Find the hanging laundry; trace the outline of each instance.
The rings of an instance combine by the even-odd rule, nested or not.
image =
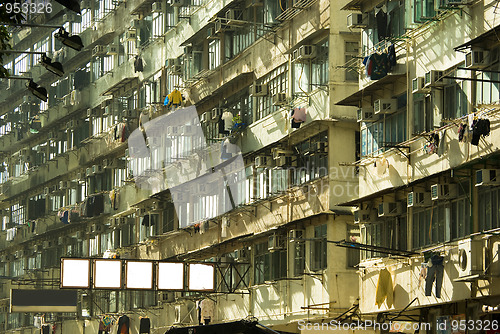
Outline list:
[[[150,332],[151,323],[149,318],[147,317],[141,317],[140,320],[139,333],[142,334],[144,333],[149,334]]]
[[[204,325],[208,325],[212,320],[214,318],[215,304],[211,299],[207,298],[206,298],[201,301],[200,305],[201,311],[201,317],[204,322]]]
[[[435,294],[436,298],[440,298],[442,284],[444,271],[444,267],[443,263],[444,257],[439,255],[435,254],[429,259],[426,279],[425,292],[425,296],[431,296],[432,286],[435,280]]]
[[[396,55],[395,48],[394,44],[391,44],[388,48],[387,50],[388,56],[389,65],[391,68],[397,65],[397,60]]]
[[[181,92],[176,89],[174,89],[167,97],[164,102],[168,102],[167,104],[163,103],[168,107],[172,107],[171,106],[177,107],[181,105],[182,101],[184,101],[184,97],[182,96]]]
[[[134,68],[135,72],[143,72],[144,69],[143,62],[142,58],[138,56],[135,56],[134,64]]]
[[[389,271],[385,268],[380,271],[378,280],[376,288],[376,305],[380,308],[382,304],[386,301],[388,308],[391,308],[393,304],[393,297],[394,291],[392,277]]]
[[[482,135],[483,136],[488,136],[490,132],[490,121],[487,119],[478,119],[473,122],[473,123],[472,135],[471,144],[477,146]]]
[[[232,130],[233,126],[233,115],[231,112],[227,111],[222,114],[220,119],[223,121],[223,127],[224,131],[229,133]]]
[[[467,124],[463,123],[461,123],[458,129],[458,138],[459,142],[463,142],[464,141],[464,137],[465,131],[467,127]]]
[[[306,109],[304,108],[299,107],[297,108],[292,109],[290,116],[292,118],[291,121],[291,127],[294,128],[299,128],[302,123],[306,121]]]
[[[370,78],[372,80],[378,80],[384,78],[390,70],[389,58],[387,53],[378,54],[374,53],[369,56],[369,66],[371,67]]]
[[[425,280],[425,279],[427,275],[427,266],[424,262],[421,266],[420,275],[419,273],[419,278],[418,287],[420,287]]]
[[[119,318],[118,323],[118,327],[117,334],[129,334],[130,324],[130,320],[128,316],[124,315],[123,315]]]
[[[98,334],[99,334],[109,333],[110,332],[111,322],[112,321],[107,322],[107,325],[105,319],[106,318],[110,318],[107,316],[103,316],[100,321],[99,323]]]
[[[145,124],[150,121],[150,116],[148,111],[143,110],[140,115],[139,118],[139,126],[140,128],[144,128],[144,124]]]

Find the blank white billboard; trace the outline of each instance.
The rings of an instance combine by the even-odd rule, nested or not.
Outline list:
[[[184,290],[184,263],[174,263],[158,262],[157,283],[157,288],[160,290]]]
[[[111,289],[121,289],[122,265],[122,260],[101,260],[99,259],[94,261],[94,288]]]
[[[214,274],[214,266],[209,264],[189,264],[189,271],[188,290],[195,291],[212,291],[215,289]]]
[[[127,289],[153,289],[153,262],[145,261],[126,261],[126,281],[125,285]]]
[[[61,288],[90,288],[90,259],[79,259],[61,258]]]

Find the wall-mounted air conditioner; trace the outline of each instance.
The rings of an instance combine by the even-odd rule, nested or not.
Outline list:
[[[448,184],[444,183],[442,184],[435,184],[431,186],[431,200],[435,201],[436,200],[447,200],[455,198],[457,194],[457,184]]]
[[[93,48],[92,55],[92,56],[96,57],[98,56],[102,56],[106,55],[107,51],[107,47],[103,45],[97,45]]]
[[[395,112],[397,108],[397,100],[395,99],[379,99],[374,102],[374,113],[377,114],[391,114]]]
[[[98,117],[99,115],[99,111],[98,109],[94,109],[88,108],[87,111],[87,117]]]
[[[464,277],[483,273],[483,240],[464,239],[466,240],[460,240],[458,246],[458,271],[459,277]]]
[[[268,237],[268,250],[272,252],[273,251],[281,250],[285,248],[286,244],[286,239],[284,235],[276,233],[274,233]]]
[[[76,23],[81,23],[82,19],[81,16],[75,13],[71,12],[63,14],[63,22]]]
[[[195,133],[195,126],[193,125],[184,125],[182,128],[182,135],[185,136],[193,136]]]
[[[235,251],[234,257],[234,261],[237,262],[245,262],[249,261],[250,255],[250,254],[249,250],[245,248],[246,249],[240,249]]]
[[[173,7],[180,7],[184,5],[184,0],[168,0],[168,4]]]
[[[288,232],[288,241],[291,242],[297,242],[302,240],[300,239],[304,239],[305,235],[305,230],[301,229],[293,229]]]
[[[297,166],[296,160],[294,160],[292,156],[279,156],[278,159],[275,160],[275,163],[276,167],[293,167]]]
[[[192,302],[187,302],[189,303],[183,302],[185,303],[175,305],[174,314],[174,325],[187,324],[191,324],[195,319],[195,313],[196,307],[193,307]]]
[[[379,204],[378,209],[378,216],[381,217],[388,217],[400,215],[402,212],[401,207],[401,203],[395,202],[387,202]]]
[[[263,96],[267,96],[268,94],[268,85],[266,84],[255,84],[251,86],[250,87],[250,96],[260,97]]]
[[[425,83],[425,81],[424,77],[417,77],[412,80],[412,92],[413,94],[422,93],[427,93],[429,90],[424,87]]]
[[[293,51],[292,56],[292,60],[296,62],[299,62],[304,60],[308,60],[313,58],[316,57],[316,46],[314,45],[303,45]]]
[[[255,168],[264,168],[269,167],[272,165],[271,158],[267,156],[259,156],[255,157]]]
[[[100,174],[104,172],[104,170],[103,166],[99,164],[96,164],[92,166],[92,173],[95,174]]]
[[[79,121],[77,120],[71,120],[66,123],[66,129],[70,130],[73,129],[77,128],[79,125]]]
[[[366,209],[356,208],[353,212],[354,218],[354,222],[357,223],[362,223],[369,222],[375,219],[376,217],[376,210],[372,209]]]
[[[182,202],[186,202],[187,200],[187,195],[181,192],[173,192],[175,193],[171,193],[172,199],[174,202],[178,203]]]
[[[465,59],[465,67],[471,69],[480,69],[484,68],[489,65],[488,64],[488,51],[482,50],[472,50],[466,54]]]
[[[112,45],[108,45],[107,50],[107,55],[118,55],[119,51],[119,46],[115,44],[110,44]]]
[[[360,122],[373,122],[379,119],[378,118],[375,114],[374,111],[375,110],[371,107],[365,107],[363,108],[359,108],[357,111],[357,121]]]
[[[163,2],[157,1],[152,4],[152,12],[156,13],[160,13],[163,12],[164,8],[163,7]]]
[[[407,196],[407,207],[425,207],[431,205],[431,194],[427,192],[420,192],[412,191],[414,192],[409,192]]]
[[[89,177],[93,175],[93,171],[92,167],[88,167],[87,169],[86,167],[86,174],[85,172],[86,177]]]
[[[213,108],[210,112],[210,120],[213,121],[218,121],[223,112],[224,109],[222,108]]]
[[[426,71],[424,78],[424,88],[429,88],[438,86],[442,86],[446,83],[445,82],[443,77],[444,73],[443,71],[432,70],[427,72]]]
[[[181,75],[182,73],[182,66],[180,65],[174,65],[169,68],[169,73],[172,75]]]
[[[167,134],[170,136],[179,136],[181,134],[181,130],[179,126],[168,126],[167,129]]]
[[[129,41],[135,41],[137,38],[137,30],[134,28],[130,29],[128,29],[126,33],[126,40]]]
[[[500,183],[500,169],[481,169],[476,171],[476,180],[475,185],[476,187],[483,186],[499,185]]]
[[[283,106],[287,104],[287,100],[286,93],[278,93],[274,95],[273,95],[272,99],[273,103],[273,105],[278,106]]]
[[[347,27],[351,29],[354,28],[363,28],[367,26],[367,20],[364,20],[364,15],[362,14],[356,13],[352,13],[347,15]]]

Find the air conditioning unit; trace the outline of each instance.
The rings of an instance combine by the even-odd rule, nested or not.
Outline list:
[[[375,114],[374,111],[375,110],[371,107],[365,107],[363,108],[359,108],[357,111],[357,121],[360,122],[373,122],[379,119],[378,118]]]
[[[200,183],[196,185],[196,190],[197,194],[207,194],[208,192],[208,188],[207,184],[203,183]]]
[[[107,50],[107,55],[118,55],[119,53],[119,46],[115,44],[110,44],[112,45],[108,45]]]
[[[175,292],[171,291],[167,291],[169,292],[160,292],[159,301],[162,303],[171,303],[175,301]]]
[[[181,192],[173,192],[175,193],[171,193],[172,199],[175,202],[179,203],[186,202],[187,200],[187,195]]]
[[[163,3],[159,1],[152,3],[152,12],[156,13],[160,13],[163,12],[164,8],[163,10]]]
[[[431,186],[431,200],[435,201],[436,200],[447,200],[455,198],[457,193],[457,185],[455,184],[435,184]]]
[[[424,80],[424,88],[428,88],[438,86],[442,86],[445,84],[443,76],[444,75],[443,71],[432,70],[430,71],[425,73]]]
[[[412,92],[413,94],[420,93],[427,93],[429,90],[425,88],[424,87],[425,82],[424,77],[417,77],[412,80]]]
[[[57,238],[59,239],[58,240],[57,244],[60,246],[69,244],[70,238],[61,236]]]
[[[458,271],[459,277],[464,277],[483,273],[483,240],[464,239],[466,240],[460,240],[458,244]]]
[[[245,262],[249,261],[250,256],[249,251],[248,249],[240,249],[235,251],[234,260],[236,262]]]
[[[66,127],[68,130],[77,128],[79,125],[79,121],[77,120],[71,120],[66,123]]]
[[[388,217],[400,215],[402,211],[401,208],[401,203],[393,202],[385,202],[387,203],[383,203],[379,204],[378,209],[378,216],[381,217]]]
[[[476,171],[476,180],[475,187],[484,186],[499,185],[500,183],[500,169],[481,169]]]
[[[246,22],[242,21],[243,17],[243,13],[241,10],[237,9],[230,9],[226,11],[225,16],[226,19],[228,24],[238,25],[242,25]]]
[[[219,38],[217,34],[219,34],[218,33],[215,28],[216,27],[211,27],[207,28],[207,39],[211,40],[212,39],[217,39]]]
[[[256,157],[255,158],[255,168],[264,168],[269,167],[272,165],[271,160],[271,158],[267,156],[258,156]]]
[[[134,29],[128,29],[128,31],[126,33],[126,40],[129,41],[135,41],[137,37],[137,31],[134,27]]]
[[[49,195],[50,193],[50,188],[49,187],[45,187],[44,190],[44,195]]]
[[[409,192],[407,196],[407,207],[425,207],[431,205],[431,194],[427,192],[418,192],[412,191],[414,192]]]
[[[305,236],[305,230],[301,229],[293,229],[288,232],[288,241],[290,242],[294,242],[301,241]]]
[[[71,102],[71,98],[70,94],[65,95],[62,99],[62,101],[63,107],[67,108],[71,107],[72,103]]]
[[[214,22],[214,33],[217,34],[222,33],[222,32],[230,30],[230,27],[225,24],[220,20],[218,20]]]
[[[273,101],[273,105],[278,106],[283,106],[287,104],[287,98],[285,93],[278,93],[274,95],[273,95],[272,99]]]
[[[104,170],[103,166],[99,164],[96,164],[92,166],[92,174],[100,174],[104,172]]]
[[[195,134],[195,126],[193,125],[184,125],[182,128],[182,135],[185,136],[191,136]]]
[[[64,190],[68,188],[68,183],[65,181],[60,181],[59,184],[59,190]]]
[[[199,117],[200,117],[200,123],[206,123],[208,120],[208,112],[204,112],[206,113],[202,113]]]
[[[170,136],[179,136],[181,132],[179,126],[168,126],[167,129],[167,134]]]
[[[211,121],[218,121],[224,110],[223,108],[213,108],[210,113],[210,117]]]
[[[97,56],[101,56],[106,55],[107,51],[107,50],[106,46],[102,45],[97,45],[93,48],[92,55],[92,56],[96,57]]]
[[[285,236],[277,233],[274,233],[268,237],[268,250],[272,252],[273,251],[281,250],[285,248],[286,243]]]
[[[358,223],[369,222],[375,219],[375,215],[376,211],[375,210],[367,209],[362,209],[358,208],[353,211],[354,217],[354,223]]]
[[[180,65],[172,65],[169,69],[169,73],[173,75],[181,75],[182,73],[182,66]]]
[[[76,239],[78,240],[82,240],[83,236],[83,232],[81,231],[77,231],[75,235]]]
[[[374,113],[377,114],[391,114],[395,112],[397,108],[397,100],[395,99],[379,99],[374,102]]]
[[[364,19],[363,14],[353,13],[347,15],[347,27],[352,29],[353,28],[363,28],[367,26],[363,19]]]
[[[86,167],[86,177],[92,176],[93,175],[93,171],[92,167],[88,167],[87,169]]]
[[[87,111],[87,116],[88,118],[93,117],[98,117],[99,115],[99,110],[95,109],[88,108]]]
[[[272,156],[274,160],[280,159],[279,158],[280,156],[289,155],[293,155],[294,153],[294,151],[293,150],[289,150],[283,149],[279,147],[275,147],[277,148],[272,148]]]
[[[36,244],[33,249],[35,253],[38,253],[42,251],[43,249],[42,245],[38,244]]]
[[[53,241],[44,240],[42,244],[44,249],[46,249],[51,248],[53,243],[51,242]]]
[[[303,45],[293,51],[292,57],[293,61],[299,62],[299,61],[312,59],[312,58],[316,57],[316,46],[312,45]]]
[[[180,7],[184,5],[184,0],[168,0],[168,4],[173,7]]]
[[[81,23],[82,19],[81,16],[76,14],[77,13],[69,12],[71,13],[67,13],[63,14],[63,22],[76,23]]]
[[[251,86],[250,87],[250,96],[260,97],[263,96],[267,96],[268,94],[268,85],[266,84],[255,84]]]
[[[292,156],[279,156],[278,159],[275,160],[275,165],[278,167],[284,167],[284,166],[288,167],[292,167],[297,166],[296,161],[294,161]]]

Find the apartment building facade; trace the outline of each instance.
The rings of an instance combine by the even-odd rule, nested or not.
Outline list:
[[[495,125],[498,121],[498,72],[497,3],[493,1],[372,1],[355,0],[348,3],[344,8],[352,29],[361,31],[362,57],[345,65],[358,69],[360,74],[359,91],[335,101],[339,105],[357,106],[361,137],[361,159],[356,164],[359,168],[359,199],[344,204],[357,206],[355,220],[359,223],[363,243],[381,247],[362,254],[360,265],[360,309],[362,314],[382,322],[400,323],[403,332],[415,332],[414,323],[427,322],[433,326],[425,331],[445,330],[479,332],[481,325],[498,322],[498,249],[497,174],[498,136]],[[444,323],[449,324],[447,329],[437,327]],[[404,330],[406,321],[411,325]]]
[[[60,43],[53,28],[13,28],[13,50],[44,52],[64,66],[65,75],[58,77],[37,64],[40,54],[22,54],[6,57],[4,63],[12,76],[28,77],[47,90],[47,101],[40,101],[24,87],[22,80],[2,80],[0,97],[2,162],[1,181],[2,230],[0,234],[0,274],[2,282],[0,333],[37,333],[41,323],[52,325],[56,332],[73,333],[97,332],[102,316],[129,315],[131,328],[137,332],[140,317],[150,317],[153,333],[163,333],[172,326],[198,326],[197,304],[208,297],[215,304],[210,323],[221,323],[254,317],[270,328],[296,333],[298,320],[323,321],[353,315],[345,312],[357,305],[358,291],[356,268],[360,253],[328,242],[342,240],[359,241],[359,228],[352,224],[352,211],[338,205],[357,198],[358,170],[349,164],[359,159],[359,131],[354,108],[334,105],[334,100],[355,92],[358,86],[357,72],[339,66],[358,55],[359,33],[348,29],[341,9],[347,1],[209,1],[94,0],[81,2],[81,16],[53,3],[51,13],[31,16],[30,22],[42,25],[56,25],[81,38],[84,48],[77,52]],[[60,289],[60,257],[99,258],[114,252],[124,259],[214,263],[216,291],[210,293],[161,291],[79,289],[78,313],[16,313],[9,310],[10,289]]]

